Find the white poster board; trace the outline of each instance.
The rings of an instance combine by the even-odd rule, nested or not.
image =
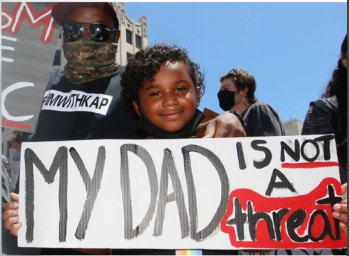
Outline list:
[[[105,248],[199,249],[282,248],[346,248],[346,237],[339,227],[339,223],[332,216],[332,205],[341,200],[341,192],[336,147],[333,135],[313,136],[299,136],[213,139],[149,140],[101,140],[23,143],[21,160],[20,199],[20,219],[23,225],[19,233],[19,245],[26,247]]]

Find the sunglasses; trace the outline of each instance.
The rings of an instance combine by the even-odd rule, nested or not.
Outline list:
[[[111,29],[107,27],[107,25],[99,23],[88,23],[68,22],[70,23],[65,23],[63,26],[63,36],[65,41],[68,42],[73,42],[81,39],[83,36],[85,30],[88,30],[90,38],[95,41],[98,42],[108,42],[109,40],[110,34],[114,33],[118,30],[116,29]],[[84,28],[84,24],[88,24],[89,26],[88,28]]]

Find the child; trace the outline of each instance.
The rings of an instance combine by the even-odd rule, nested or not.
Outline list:
[[[141,138],[161,138],[165,139],[174,138],[185,138],[192,137],[196,128],[204,118],[203,113],[197,109],[200,99],[204,92],[204,76],[200,71],[198,65],[191,61],[187,54],[186,50],[180,48],[176,46],[171,46],[164,44],[158,44],[139,51],[130,59],[121,76],[122,95],[127,104],[134,109],[138,117],[139,134]],[[181,251],[175,252],[168,250],[150,250],[155,254],[175,254]],[[234,254],[238,251],[228,251],[224,250],[218,251],[210,250],[210,254]],[[137,254],[150,254],[149,250],[131,250],[130,254],[134,253]],[[202,255],[201,250],[196,250],[191,254]]]
[[[203,113],[197,109],[200,99],[204,92],[204,76],[200,71],[198,65],[191,61],[185,50],[175,46],[171,46],[164,44],[158,44],[139,51],[130,59],[122,75],[121,85],[122,87],[122,95],[128,106],[133,107],[138,117],[138,125],[140,129],[139,136],[143,138],[185,138],[193,136],[196,128],[204,118]]]

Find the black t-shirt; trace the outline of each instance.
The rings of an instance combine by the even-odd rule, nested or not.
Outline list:
[[[136,119],[134,118],[130,109],[124,105],[121,97],[120,74],[121,69],[120,66],[113,76],[99,79],[82,84],[75,85],[69,82],[62,74],[63,72],[57,74],[56,81],[45,93],[35,135],[33,136],[32,141],[50,141],[73,140],[96,139],[130,139],[135,138],[136,126]]]
[[[277,112],[270,105],[261,102],[257,102],[249,107],[249,108],[242,113],[242,115],[244,122],[244,126],[247,137],[260,136],[281,136],[285,135],[285,129],[283,124]]]

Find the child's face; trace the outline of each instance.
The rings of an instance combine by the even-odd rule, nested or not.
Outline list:
[[[152,81],[145,81],[139,92],[139,104],[134,101],[133,104],[137,113],[139,116],[143,115],[155,126],[168,132],[175,132],[183,128],[193,117],[199,104],[200,94],[199,89],[195,87],[185,65],[181,62],[170,63],[169,61],[161,65],[161,68]]]

